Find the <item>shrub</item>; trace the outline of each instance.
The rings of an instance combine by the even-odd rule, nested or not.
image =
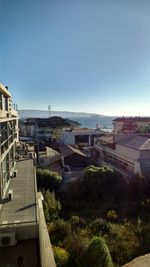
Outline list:
[[[70,223],[63,220],[63,219],[59,219],[55,221],[51,227],[48,227],[51,240],[52,244],[58,245],[59,244],[65,240],[66,238],[70,238],[71,234],[71,227]]]
[[[109,235],[105,235],[105,240],[106,240],[112,257],[114,262],[120,265],[124,264],[129,261],[134,257],[136,256],[139,246],[139,241],[137,236],[135,232],[134,231],[133,226],[129,223],[125,223],[124,225],[116,224],[111,224],[110,227],[110,231]]]
[[[61,205],[59,201],[55,199],[55,193],[53,192],[49,192],[48,190],[45,192],[43,192],[44,197],[44,201],[43,204],[44,210],[46,221],[53,221],[57,219],[59,214],[61,210]]]
[[[118,215],[116,212],[117,211],[111,210],[110,209],[107,213],[106,218],[111,221],[114,222],[112,221],[117,221],[119,216]]]
[[[108,267],[112,266],[112,262],[108,247],[104,239],[101,237],[100,237],[97,236],[92,238],[89,245],[87,249],[86,255],[86,259],[85,262],[86,266],[95,267]]]
[[[83,267],[83,258],[84,260],[86,250],[89,244],[88,234],[86,230],[82,230],[78,233],[76,233],[74,232],[71,237],[66,239],[64,244],[68,251],[69,251],[70,257],[69,266],[73,267],[76,266],[80,267],[79,266]]]
[[[49,169],[42,169],[38,168],[37,171],[37,184],[39,188],[44,188],[45,190],[49,189],[50,191],[57,190],[59,186],[62,181],[62,177],[56,172],[48,170]]]
[[[101,235],[105,234],[109,232],[109,223],[105,221],[105,220],[101,218],[97,218],[97,219],[90,221],[89,225],[88,226],[89,230],[90,229],[92,235]]]
[[[72,229],[73,230],[77,230],[75,229],[79,226],[80,218],[77,216],[72,216],[70,220],[71,225]]]
[[[92,200],[101,198],[102,199],[107,200],[111,198],[111,200],[120,200],[120,198],[123,198],[124,193],[125,183],[120,174],[117,173],[117,172],[110,168],[106,167],[99,167],[89,166],[89,167],[85,169],[85,171],[83,179],[83,184],[85,192],[85,196],[88,196],[88,199],[92,199]]]
[[[56,263],[57,267],[65,267],[67,264],[69,260],[69,254],[66,249],[55,246],[53,246],[53,250]]]

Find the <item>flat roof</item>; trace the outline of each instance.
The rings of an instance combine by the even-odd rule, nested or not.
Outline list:
[[[71,132],[75,133],[82,132],[92,132],[90,133],[95,132],[93,133],[97,132],[101,132],[101,130],[99,127],[98,129],[96,128],[90,129],[92,128],[76,128],[71,130],[67,130],[64,132]]]
[[[13,200],[11,201],[5,201],[7,202],[2,205],[2,208],[0,212],[0,225],[19,223],[35,222],[36,220],[36,195],[35,174],[33,160],[31,159],[22,159],[24,160],[20,160],[16,163],[17,175],[17,176],[12,179],[10,183],[8,191],[9,190],[13,190]]]

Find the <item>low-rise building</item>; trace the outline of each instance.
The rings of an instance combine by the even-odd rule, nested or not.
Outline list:
[[[62,164],[63,168],[67,171],[76,170],[83,170],[93,162],[81,151],[80,150],[73,147],[69,145],[61,145],[60,144],[59,149],[62,159]]]
[[[123,171],[121,172],[128,175],[137,174],[135,173],[147,175],[150,171],[150,137],[146,136],[134,135],[122,135],[120,139],[118,138],[116,139],[114,143],[114,136],[110,136],[109,138],[104,136],[96,140],[95,145],[97,159],[100,164],[106,164],[110,165],[118,170]]]
[[[100,137],[102,134],[103,133],[102,130],[98,129],[86,129],[82,128],[80,129],[75,129],[68,131],[67,130],[63,132],[61,139],[62,142],[67,145],[78,145],[83,147],[84,146],[93,146],[94,144],[94,138],[96,137]]]
[[[45,141],[58,140],[62,134],[63,131],[72,129],[73,127],[77,127],[79,124],[76,122],[72,121],[68,119],[64,119],[60,117],[58,117],[54,116],[56,117],[42,118],[29,118],[22,120],[21,119],[19,124],[20,132],[20,137],[32,137],[33,139],[38,138],[39,141]]]

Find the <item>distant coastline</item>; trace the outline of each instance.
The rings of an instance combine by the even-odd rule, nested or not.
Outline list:
[[[101,115],[93,113],[79,112],[62,111],[50,111],[50,115],[53,116],[59,116],[64,118],[83,117],[89,117],[93,116],[100,117],[104,115]],[[21,118],[34,117],[48,117],[49,115],[49,111],[47,110],[37,110],[25,109],[22,109],[18,110],[18,111]]]
[[[116,118],[116,116],[106,116],[97,114],[85,113],[80,113],[64,111],[65,112],[59,111],[51,111],[51,116],[58,116],[79,122],[80,124],[80,128],[87,128],[94,129],[98,127],[102,129],[112,129],[112,120]],[[32,117],[34,117],[47,118],[49,114],[48,115],[48,111],[44,110],[19,110],[19,114],[21,119]]]

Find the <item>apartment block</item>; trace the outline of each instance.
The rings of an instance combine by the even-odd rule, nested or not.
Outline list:
[[[114,135],[129,134],[133,134],[150,133],[150,117],[119,117],[113,120],[114,134]]]
[[[0,171],[0,202],[2,202],[6,195],[7,190],[11,179],[15,174],[15,160],[16,148],[16,144],[18,141],[18,115],[17,111],[13,108],[12,107],[12,98],[10,92],[9,92],[7,87],[5,87],[1,82],[0,84]]]
[[[0,266],[4,266],[49,267],[49,266],[56,267],[51,244],[45,220],[42,202],[43,197],[41,193],[37,192],[36,177],[36,168],[34,159],[30,158],[26,153],[16,154],[18,143],[18,112],[12,108],[12,98],[10,93],[7,88],[2,84],[0,84],[0,202],[0,262]]]

